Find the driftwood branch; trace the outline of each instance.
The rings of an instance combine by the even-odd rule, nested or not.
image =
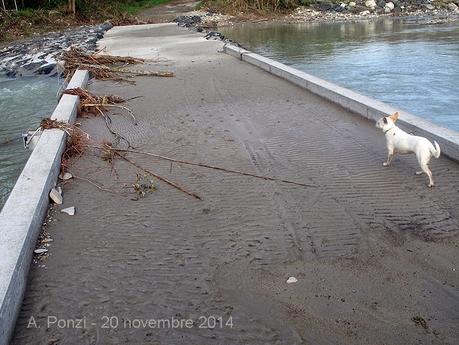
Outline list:
[[[126,161],[137,168],[148,174],[153,176],[159,180],[160,180],[179,190],[180,191],[185,193],[199,200],[202,200],[200,196],[193,192],[191,192],[185,189],[185,188],[170,180],[157,174],[142,167],[128,158],[119,153],[117,150],[112,147],[108,145],[104,145],[103,149],[109,150],[111,151],[117,156]]]
[[[221,167],[211,165],[202,163],[198,163],[182,160],[172,158],[161,155],[148,152],[138,151],[140,150],[122,149],[113,149],[120,152],[126,152],[138,154],[145,155],[173,162],[182,164],[202,167],[221,171],[229,173],[237,174],[271,181],[276,181],[306,187],[316,187],[313,185],[307,184],[293,181],[289,180],[271,177],[254,174]]]

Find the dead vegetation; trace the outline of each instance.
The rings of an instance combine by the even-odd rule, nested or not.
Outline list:
[[[109,80],[123,82],[134,83],[134,81],[127,79],[139,76],[173,77],[175,73],[168,71],[130,70],[125,67],[145,62],[145,59],[129,57],[100,54],[100,52],[88,53],[79,48],[74,47],[69,50],[62,53],[61,58],[64,70],[63,73],[67,79],[71,77],[77,69],[84,69],[89,71],[93,77],[99,80]]]
[[[141,165],[128,155],[134,154],[148,156],[178,164],[194,166],[271,181],[293,184],[304,187],[312,186],[303,183],[277,178],[249,173],[207,164],[175,159],[154,153],[139,151],[132,147],[130,142],[111,127],[112,121],[108,111],[115,108],[121,109],[131,117],[136,126],[137,121],[132,111],[127,106],[122,105],[127,100],[115,95],[95,95],[86,90],[78,88],[64,90],[63,94],[78,96],[80,101],[78,112],[78,116],[102,116],[108,129],[115,137],[114,143],[106,141],[96,142],[86,133],[77,126],[54,120],[48,118],[43,120],[41,124],[42,129],[59,129],[64,131],[68,134],[67,147],[62,159],[62,173],[69,169],[69,162],[72,157],[79,157],[89,148],[94,149],[99,158],[107,162],[115,173],[114,164],[117,160],[123,161],[134,167],[140,172],[136,174],[136,182],[130,184],[139,199],[145,197],[147,193],[156,190],[156,185],[151,177],[165,183],[181,192],[201,201],[201,196],[178,183],[151,170]],[[169,77],[175,76],[172,72],[159,72],[132,70],[125,70],[125,66],[146,62],[144,59],[106,55],[97,53],[89,54],[76,47],[62,54],[65,69],[64,73],[66,77],[70,77],[77,69],[82,68],[89,70],[95,79],[122,81],[126,81],[124,74],[129,77],[141,75]],[[118,194],[120,193],[107,188],[96,182],[84,177],[77,177],[81,180],[86,181],[100,190]],[[127,149],[118,148],[119,139],[123,139],[127,145]]]
[[[82,117],[89,115],[98,116],[103,116],[106,126],[110,133],[114,135],[117,140],[122,140],[127,143],[128,147],[132,147],[128,140],[113,129],[112,124],[112,120],[106,109],[109,108],[117,108],[122,110],[132,118],[134,125],[137,125],[137,120],[131,109],[120,104],[128,101],[116,95],[106,95],[100,96],[94,95],[83,89],[79,88],[67,89],[62,93],[65,94],[79,96],[80,99],[78,111],[78,115]],[[133,99],[138,97],[134,97]]]
[[[137,125],[137,121],[131,109],[125,106],[119,105],[128,101],[118,96],[114,95],[101,95],[103,96],[94,95],[87,91],[81,88],[77,88],[73,89],[67,89],[62,93],[72,95],[79,96],[80,99],[78,112],[80,116],[85,116],[91,114],[96,116],[98,115],[107,116],[106,111],[110,108],[117,108],[122,110],[126,112],[132,119],[135,125]],[[137,98],[137,97],[129,99],[131,100]]]
[[[189,190],[180,184],[153,171],[142,166],[126,154],[130,153],[145,155],[164,160],[180,164],[196,166],[220,171],[228,173],[241,175],[270,181],[274,181],[296,185],[304,187],[314,187],[314,186],[294,181],[266,176],[259,175],[212,165],[202,163],[198,163],[175,159],[154,153],[136,150],[122,149],[115,148],[112,143],[105,141],[98,143],[91,139],[88,134],[82,131],[79,127],[47,118],[42,120],[41,127],[44,129],[59,129],[65,131],[68,135],[67,147],[62,162],[62,172],[66,171],[69,167],[69,159],[75,156],[81,156],[88,148],[97,149],[99,153],[99,157],[108,162],[112,167],[116,159],[122,160],[133,166],[142,172],[143,176],[151,176],[196,199],[203,200],[198,194]],[[154,191],[156,187],[152,179],[149,183],[145,183],[145,178],[139,179],[139,174],[136,174],[136,181],[132,186],[139,198],[144,197],[146,193]],[[79,179],[87,181],[101,190],[116,193],[87,178],[79,177]]]

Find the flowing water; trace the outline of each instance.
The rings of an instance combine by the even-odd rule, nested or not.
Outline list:
[[[12,79],[8,78],[4,75],[0,75],[0,209],[1,209],[23,168],[30,154],[30,150],[24,149],[21,137],[21,133],[25,132],[28,129],[36,129],[43,117],[50,116],[57,102],[57,95],[58,85],[57,80],[49,77],[36,77]]]
[[[443,126],[459,130],[459,22],[431,25],[410,19],[401,20],[381,19],[383,20],[339,23],[265,24],[244,24],[220,29],[223,34],[255,52],[306,72],[398,107]]]

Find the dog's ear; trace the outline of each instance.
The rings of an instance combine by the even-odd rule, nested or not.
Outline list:
[[[388,121],[386,117],[384,117],[383,120],[384,123],[387,124],[388,124]]]
[[[398,120],[399,116],[399,112],[396,112],[389,117],[391,118],[393,122],[396,122]]]

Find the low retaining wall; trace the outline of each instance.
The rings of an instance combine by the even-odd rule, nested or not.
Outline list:
[[[55,186],[60,168],[61,158],[66,142],[66,133],[58,129],[50,129],[43,132],[14,187],[0,214],[0,345],[7,345],[14,329],[17,316],[20,309],[27,282],[27,277],[38,235],[47,212],[49,201],[49,192]],[[64,94],[60,100],[51,117],[56,120],[73,123],[76,117],[79,100],[78,96]],[[76,71],[67,88],[86,87],[89,75],[87,71]]]
[[[225,53],[256,66],[268,72],[291,82],[305,89],[345,108],[368,119],[376,121],[378,119],[398,111],[400,114],[400,118],[397,123],[408,132],[427,137],[438,142],[441,148],[443,154],[459,162],[459,132],[442,127],[409,113],[393,107],[384,103],[365,96],[285,65],[233,45],[225,44],[224,49]]]

